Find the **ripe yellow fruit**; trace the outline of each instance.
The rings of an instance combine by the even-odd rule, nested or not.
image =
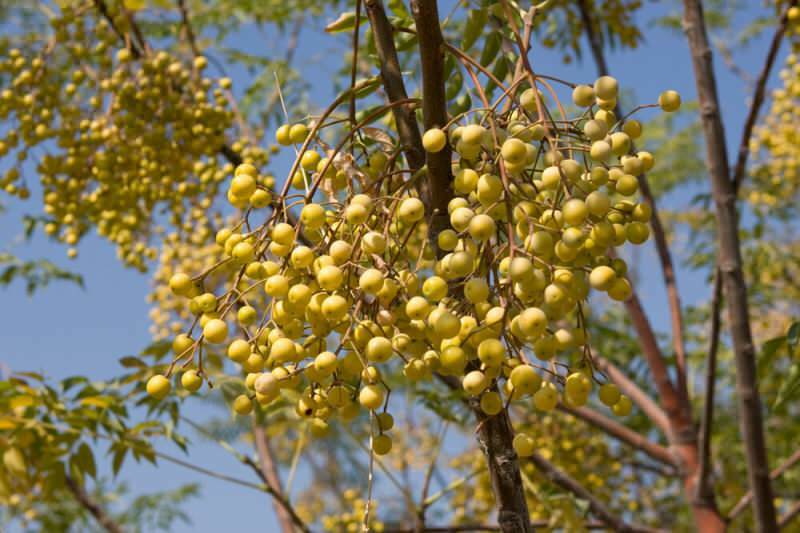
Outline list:
[[[572,198],[564,203],[562,207],[562,213],[564,222],[569,225],[574,226],[579,226],[584,223],[589,214],[589,210],[586,204],[583,200],[576,198]]]
[[[549,382],[545,382],[542,386],[533,396],[533,403],[536,408],[543,411],[551,411],[558,405],[558,394],[556,386]]]
[[[464,294],[468,301],[474,304],[485,302],[488,298],[490,290],[487,281],[481,278],[472,278],[465,283],[464,290]]]
[[[591,86],[585,85],[577,85],[573,90],[572,95],[572,99],[575,104],[580,107],[587,107],[593,104],[595,99],[595,91]]]
[[[344,274],[339,267],[332,265],[321,267],[316,277],[317,282],[322,289],[329,291],[333,291],[341,287],[344,280]]]
[[[618,401],[613,405],[612,410],[617,416],[623,417],[629,415],[632,409],[632,402],[627,396],[621,395]]]
[[[382,435],[375,436],[372,441],[372,449],[376,455],[382,456],[387,454],[392,448],[392,440],[389,436],[385,434],[380,434]]]
[[[410,224],[422,220],[425,214],[425,207],[422,201],[417,198],[408,198],[402,201],[398,209],[398,217],[404,222]]]
[[[227,353],[228,357],[235,362],[242,363],[250,356],[251,350],[250,344],[245,339],[236,339],[228,345]]]
[[[478,370],[475,370],[468,373],[462,380],[462,386],[466,392],[473,396],[478,396],[487,388],[490,382],[489,378],[482,372]]]
[[[172,350],[176,356],[186,356],[189,350],[193,347],[195,342],[192,338],[185,334],[179,334],[174,338],[172,345]]]
[[[592,269],[589,278],[589,282],[592,287],[597,290],[606,291],[612,287],[617,278],[616,273],[610,266],[601,265]]]
[[[302,124],[296,124],[291,126],[289,135],[290,137],[291,143],[300,144],[304,142],[308,136],[309,132],[308,128]]]
[[[3,454],[3,464],[8,471],[21,476],[26,470],[26,461],[24,455],[18,448],[10,447]]]
[[[312,203],[304,206],[301,211],[300,218],[301,222],[309,229],[314,230],[318,229],[324,225],[325,221],[325,212],[322,206],[316,203]]]
[[[331,375],[338,368],[338,361],[337,357],[333,352],[325,351],[316,356],[313,364],[316,371],[323,377]]]
[[[212,344],[219,344],[225,341],[228,335],[228,325],[222,320],[214,318],[208,321],[203,328],[203,334],[205,339]]]
[[[285,338],[279,338],[273,342],[269,352],[270,358],[282,363],[292,361],[294,360],[297,354],[297,348],[295,344],[291,339]]]
[[[461,169],[455,176],[453,185],[456,192],[463,194],[468,194],[474,191],[477,186],[479,178],[479,174],[472,169]]]
[[[506,351],[501,341],[497,339],[492,338],[483,340],[478,347],[478,357],[486,366],[493,367],[497,367],[501,365],[506,355]]]
[[[294,243],[295,239],[295,229],[290,225],[286,223],[279,223],[272,228],[271,235],[274,242],[285,245],[290,245]]]
[[[503,160],[513,165],[523,164],[527,156],[526,144],[522,140],[515,138],[508,138],[503,144],[501,150],[501,155]]]
[[[447,136],[444,131],[438,128],[433,128],[426,131],[423,136],[422,141],[424,149],[429,152],[434,153],[440,152],[446,146],[447,140]]]
[[[279,383],[275,376],[270,371],[259,374],[254,383],[254,388],[257,393],[269,397],[274,396],[279,391]]]
[[[157,400],[162,400],[168,395],[171,389],[171,383],[164,375],[155,375],[148,379],[146,386],[146,390],[149,395]]]
[[[601,402],[605,405],[609,407],[613,407],[619,400],[621,396],[620,392],[618,388],[614,383],[608,383],[601,386],[598,392],[598,396]]]
[[[368,269],[363,272],[359,278],[359,288],[366,293],[374,295],[378,293],[383,286],[384,280],[384,275],[380,270],[374,269]]]
[[[359,403],[368,410],[375,410],[381,407],[384,403],[385,395],[383,388],[378,385],[372,384],[363,387],[359,394]]]
[[[513,446],[515,451],[519,457],[528,457],[534,454],[535,448],[535,441],[529,435],[522,433],[515,434],[513,441]]]
[[[509,380],[513,386],[514,391],[523,395],[533,394],[541,388],[542,379],[532,366],[526,364],[522,364],[515,367],[510,373]]]
[[[181,377],[181,384],[183,388],[190,392],[194,392],[198,390],[202,385],[203,380],[202,379],[195,370],[191,369],[183,373]]]
[[[242,415],[247,415],[251,413],[253,409],[253,402],[248,396],[243,394],[236,397],[233,403],[233,409],[237,414]]]
[[[501,396],[496,391],[488,391],[481,396],[480,403],[481,410],[486,414],[490,416],[493,416],[499,413],[503,408],[503,402]]]
[[[481,242],[488,240],[495,234],[496,226],[494,220],[489,216],[485,214],[478,214],[471,218],[468,226],[468,230],[470,234],[476,241]]]
[[[280,145],[287,146],[292,144],[290,133],[291,126],[287,124],[283,124],[277,129],[275,134],[276,140]]]
[[[389,339],[379,336],[378,337],[374,337],[367,342],[366,353],[367,359],[373,362],[386,362],[391,358],[393,351],[392,343]]]
[[[394,419],[392,415],[388,412],[384,412],[377,415],[376,419],[379,427],[382,432],[390,431],[394,426]]]
[[[232,180],[230,190],[233,195],[238,198],[249,198],[256,190],[256,181],[252,175],[242,173],[236,176]]]
[[[668,90],[663,92],[659,96],[658,101],[659,105],[663,111],[668,112],[672,112],[676,111],[680,108],[681,102],[681,98],[679,93],[673,90]]]
[[[192,280],[187,274],[181,273],[176,273],[170,278],[169,283],[170,288],[174,294],[185,296],[192,290],[193,286]]]
[[[594,88],[595,97],[605,100],[615,99],[618,94],[618,83],[616,79],[610,76],[601,76],[595,81]]]
[[[476,145],[480,144],[483,139],[485,134],[487,131],[484,127],[477,124],[471,124],[465,127],[464,126],[461,136],[461,141],[469,145]]]

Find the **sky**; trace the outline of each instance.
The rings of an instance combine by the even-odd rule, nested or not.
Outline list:
[[[47,258],[84,276],[86,288],[57,282],[28,298],[20,282],[0,291],[0,368],[39,371],[56,380],[79,372],[97,379],[112,377],[119,369],[118,358],[136,353],[149,343],[148,305],[144,300],[150,289],[148,277],[121,265],[111,244],[93,235],[81,241],[78,259],[68,262],[64,248],[38,236],[30,242],[22,242],[21,214],[35,212],[42,205],[34,200],[24,204],[6,197],[1,199],[7,210],[0,214],[0,250],[6,249],[25,259]],[[202,484],[201,494],[183,507],[192,518],[192,524],[175,527],[174,532],[217,532],[233,526],[253,526],[267,532],[275,519],[266,495],[207,478],[162,461],[157,468],[146,466],[126,467],[120,476],[138,493],[167,489],[195,481]],[[619,80],[622,88],[634,88],[638,101],[654,102],[661,91],[673,88],[681,93],[685,102],[696,98],[688,49],[683,35],[647,24],[677,2],[647,2],[636,18],[645,29],[645,41],[640,49],[608,52],[609,69]],[[330,84],[325,83],[341,60],[342,39],[316,31],[312,24],[303,29],[295,57],[301,59],[312,88],[312,100],[322,108],[331,97]],[[715,68],[731,154],[737,146],[747,108],[746,89],[716,55]],[[651,244],[640,254],[641,298],[656,327],[666,332],[668,324],[666,297]],[[557,54],[535,48],[531,59],[537,71],[578,82],[591,83],[597,74],[593,64],[586,60],[565,67]],[[249,472],[217,445],[195,437],[191,460],[216,470],[249,479]],[[686,304],[707,301],[710,290],[703,275],[678,267],[679,288]],[[762,37],[736,53],[738,66],[749,73],[757,73],[769,44]],[[273,43],[282,42],[277,33],[247,30],[231,38],[238,47],[266,41]],[[738,27],[762,13],[759,2],[749,2],[735,23]],[[205,417],[208,407],[197,403],[188,409],[189,417]],[[289,160],[280,157],[273,169],[277,176],[288,170]],[[670,197],[671,204],[687,201],[689,195],[678,192]],[[643,121],[657,111],[647,110],[641,117]],[[175,446],[161,448],[180,456]]]

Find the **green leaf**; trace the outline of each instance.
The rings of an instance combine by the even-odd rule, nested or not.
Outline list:
[[[355,12],[347,12],[341,13],[337,19],[326,25],[325,30],[328,33],[338,33],[351,31],[355,28],[356,16]],[[362,15],[359,21],[359,25],[362,25],[365,21],[366,17]]]
[[[485,67],[492,63],[496,58],[500,50],[502,39],[500,33],[495,31],[490,34],[486,39],[479,63],[484,67]]]
[[[776,399],[773,405],[773,409],[777,409],[783,405],[786,402],[794,398],[794,397],[800,390],[800,363],[795,363],[790,369],[778,392]]]
[[[786,337],[786,341],[789,346],[791,350],[794,350],[800,342],[800,321],[792,323],[789,329]]]
[[[487,9],[476,9],[470,11],[466,22],[461,46],[464,51],[468,51],[475,43],[484,31],[488,17]]]
[[[96,466],[93,453],[90,447],[86,443],[82,443],[78,449],[76,456],[82,471],[86,473],[94,479],[96,476]]]

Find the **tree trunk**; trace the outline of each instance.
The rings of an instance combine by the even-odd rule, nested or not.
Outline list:
[[[705,26],[702,6],[699,0],[684,0],[684,13],[683,22],[691,53],[705,138],[707,166],[709,170],[717,224],[718,262],[729,320],[735,358],[737,386],[736,390],[739,407],[740,431],[745,444],[749,483],[753,493],[753,509],[757,531],[772,532],[778,530],[769,474],[755,362],[755,351],[750,328],[746,287],[742,266],[734,185],[731,180],[724,129],[720,112],[711,52]]]

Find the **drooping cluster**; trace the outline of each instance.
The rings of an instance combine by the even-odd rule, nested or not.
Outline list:
[[[224,131],[232,129],[233,113],[228,106],[229,78],[214,80],[204,75],[208,60],[200,56],[189,62],[164,51],[154,53],[133,42],[128,48],[107,21],[91,10],[64,7],[59,15],[50,19],[53,34],[50,42],[35,48],[15,48],[0,42],[0,118],[13,124],[0,139],[0,156],[15,162],[0,179],[3,190],[24,199],[30,195],[30,169],[24,162],[35,158],[35,168],[42,186],[45,232],[70,246],[69,256],[77,255],[75,246],[91,227],[118,246],[119,257],[127,264],[142,269],[157,255],[157,245],[152,234],[154,224],[166,222],[183,231],[203,222],[221,183],[233,168],[218,164],[218,154],[225,144]],[[266,155],[261,150],[238,143],[234,148],[256,162],[266,163]],[[117,31],[127,30],[127,17],[108,6]]]
[[[241,209],[263,196],[271,214],[256,221],[249,215],[216,233],[218,268],[235,268],[231,281],[216,293],[205,281],[210,272],[176,272],[168,285],[196,318],[190,330],[174,339],[175,358],[166,375],[155,375],[147,384],[148,393],[160,399],[170,392],[172,369],[201,359],[203,346],[221,349],[241,369],[247,391],[236,399],[232,408],[241,415],[277,400],[285,388],[299,392],[295,411],[323,435],[331,419],[351,420],[363,410],[373,412],[373,449],[378,455],[390,452],[387,376],[398,374],[409,384],[438,377],[474,398],[486,415],[496,415],[513,400],[549,412],[560,402],[573,406],[585,405],[592,390],[616,415],[628,415],[632,402],[593,369],[585,305],[592,289],[620,302],[632,294],[625,263],[613,250],[627,243],[642,244],[649,238],[650,205],[637,199],[638,178],[654,164],[652,155],[633,148],[642,128],[638,120],[615,116],[617,81],[603,76],[592,85],[571,86],[577,115],[553,117],[543,95],[531,88],[518,92],[503,111],[478,109],[453,118],[449,124],[424,132],[423,146],[431,155],[453,150],[448,227],[434,231],[425,197],[431,193],[426,170],[405,169],[400,146],[377,142],[338,151],[320,139],[326,116],[311,125],[282,126],[277,133],[278,144],[295,146],[298,155],[281,194],[273,194],[254,164],[240,164],[229,184],[228,200]],[[513,444],[520,455],[530,455],[536,443],[530,436],[519,432]],[[661,94],[658,105],[665,111],[677,110],[681,98],[672,90]],[[188,379],[193,389],[204,376],[193,369]]]

